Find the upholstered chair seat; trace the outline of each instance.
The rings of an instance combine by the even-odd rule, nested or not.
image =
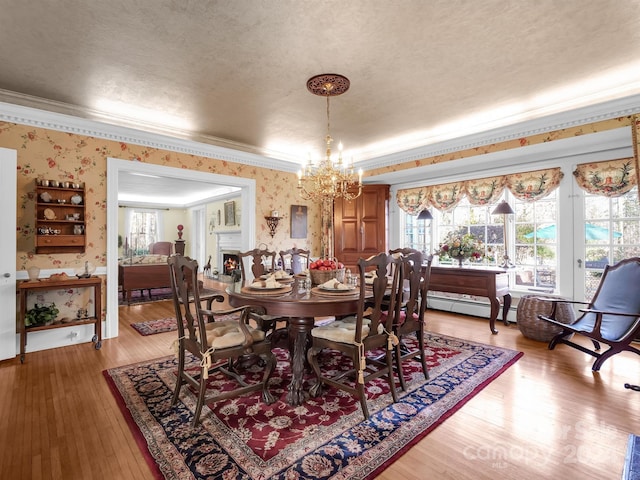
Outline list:
[[[331,322],[325,325],[314,328],[311,333],[313,337],[326,339],[327,340],[345,343],[355,344],[356,322],[356,317],[347,317],[343,319]],[[368,336],[370,331],[370,319],[364,319],[362,329],[362,337]],[[383,324],[378,324],[378,333],[381,334],[384,332],[384,328]]]
[[[237,321],[233,320],[225,320],[223,321],[217,321],[206,324],[207,336],[207,345],[215,349],[220,348],[226,348],[243,345],[245,341],[245,336]],[[249,332],[254,342],[259,342],[265,340],[265,332],[255,328],[248,324],[246,328]]]

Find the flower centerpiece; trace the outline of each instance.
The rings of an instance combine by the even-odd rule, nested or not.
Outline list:
[[[440,258],[447,257],[458,260],[459,266],[462,266],[462,262],[467,259],[480,260],[484,255],[484,249],[482,243],[474,236],[470,234],[462,234],[450,232],[440,244],[440,248],[436,253]]]

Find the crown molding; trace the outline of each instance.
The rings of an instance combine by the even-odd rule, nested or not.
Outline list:
[[[551,168],[568,159],[583,162],[621,158],[633,155],[631,132],[631,126],[615,129],[522,147],[515,149],[499,151],[455,160],[387,173],[366,178],[372,183],[387,183],[399,188],[410,188],[470,179],[485,175],[491,170],[490,176],[503,173],[517,173],[530,170],[533,164],[538,168]]]
[[[165,150],[259,167],[294,173],[298,171],[299,165],[284,161],[234,149],[170,136],[158,133],[144,131],[131,127],[114,125],[71,115],[47,111],[36,108],[0,102],[0,120],[8,122],[93,137]]]
[[[31,106],[0,102],[0,120],[8,122],[139,145],[198,156],[291,173],[297,173],[299,164],[249,152],[251,147],[212,137],[199,136],[203,141],[178,137],[190,135],[186,132],[175,131],[176,137],[163,133],[145,131],[132,127],[83,118],[79,115],[92,114],[71,106],[38,98],[24,96],[0,90],[0,98],[66,111],[70,113],[58,113]],[[406,163],[431,157],[562,129],[630,115],[640,112],[640,94],[580,108],[478,133],[462,136],[452,139],[358,162],[358,166],[365,171]],[[407,171],[414,172],[418,169],[409,169],[404,171],[364,178],[365,183],[393,183],[394,178],[409,177]],[[225,143],[228,147],[210,144],[206,142]],[[99,112],[93,112],[93,116],[99,116]]]
[[[631,96],[576,109],[531,120],[470,135],[466,135],[453,139],[379,157],[374,159],[358,162],[358,166],[366,171],[391,166],[478,147],[503,142],[553,131],[626,116],[640,112],[640,95]]]

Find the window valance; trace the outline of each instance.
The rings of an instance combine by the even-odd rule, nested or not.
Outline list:
[[[418,187],[416,188],[398,190],[396,197],[399,207],[404,211],[411,215],[416,215],[423,209],[428,207],[429,195],[429,187]]]
[[[496,203],[506,187],[518,198],[525,201],[534,201],[546,196],[557,188],[563,176],[560,167],[515,174],[482,178],[437,185],[398,190],[396,197],[398,205],[401,209],[411,215],[417,215],[421,210],[432,206],[444,212],[455,207],[466,195],[469,202],[474,205],[483,205]]]
[[[627,158],[608,161],[596,162],[578,165],[573,173],[580,188],[590,193],[610,197],[616,197],[624,195],[636,185],[637,181],[633,158]]]

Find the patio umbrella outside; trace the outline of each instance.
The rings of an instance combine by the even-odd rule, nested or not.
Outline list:
[[[603,227],[596,225],[587,223],[585,226],[585,236],[586,240],[605,240],[609,239],[609,230]],[[533,238],[535,233],[539,239],[551,239],[556,238],[556,225],[552,224],[541,228],[534,232],[533,231],[523,236],[526,238]],[[615,231],[613,233],[614,238],[619,238],[623,235],[619,232]]]

